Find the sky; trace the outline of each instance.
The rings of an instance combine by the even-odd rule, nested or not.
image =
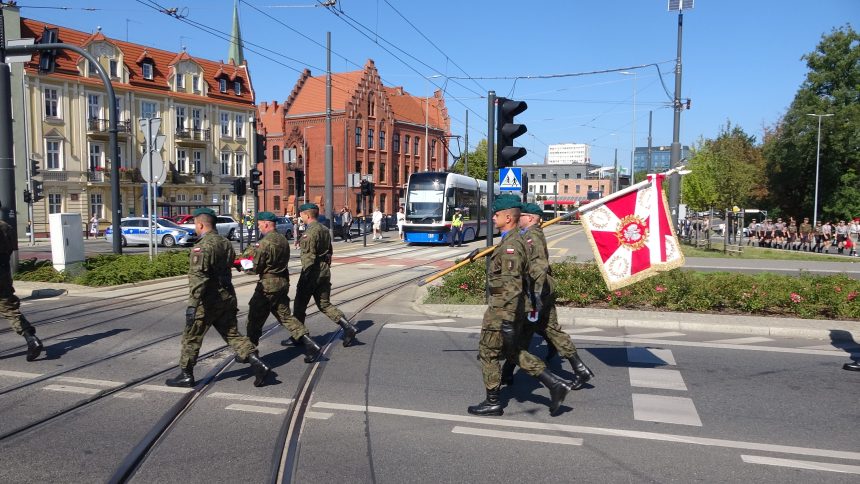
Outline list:
[[[529,151],[520,164],[543,163],[549,143],[590,143],[593,163],[611,166],[617,149],[619,164],[629,166],[632,146],[647,146],[649,111],[653,112],[653,146],[672,144],[674,76],[678,34],[678,14],[667,10],[667,0],[583,0],[539,1],[497,0],[338,0],[333,8],[324,8],[317,0],[239,0],[241,30],[257,102],[286,99],[304,67],[317,76],[326,73],[325,32],[332,32],[332,72],[354,71],[373,59],[384,84],[403,87],[414,95],[427,96],[435,89],[443,89],[451,121],[452,151],[457,156],[465,147],[465,118],[468,110],[470,148],[487,135],[487,92],[529,103],[529,109],[515,118],[529,129],[516,143]],[[814,50],[822,36],[845,24],[860,29],[860,0],[696,0],[694,7],[683,14],[681,99],[691,99],[691,109],[681,112],[680,142],[687,146],[715,136],[728,121],[761,140],[764,127],[775,124],[791,103],[807,72],[802,56]],[[100,27],[106,36],[177,52],[184,45],[192,56],[225,61],[230,44],[222,36],[230,33],[234,0],[19,0],[22,15],[91,33]],[[183,21],[159,12],[158,7],[175,10]]]

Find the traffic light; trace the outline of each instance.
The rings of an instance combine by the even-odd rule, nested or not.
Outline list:
[[[39,161],[34,159],[30,159],[31,166],[30,169],[30,177],[34,177],[39,175],[40,173],[40,168]]]
[[[242,178],[238,178],[233,181],[233,185],[231,191],[238,196],[244,196],[247,192],[246,179]]]
[[[250,172],[250,184],[252,190],[257,190],[258,186],[262,184],[261,175],[262,175],[261,171],[254,167]]]
[[[36,180],[32,180],[32,191],[31,198],[33,203],[38,202],[44,199],[44,191],[43,182]]]
[[[23,198],[25,203],[29,204],[33,202],[32,201],[31,192],[27,189],[25,189],[23,193]]]
[[[527,104],[523,101],[516,101],[499,97],[497,105],[497,160],[496,162],[497,168],[501,168],[513,166],[516,160],[523,157],[527,152],[525,148],[512,146],[514,139],[527,132],[527,125],[514,123],[514,117],[527,109]]]
[[[57,52],[53,49],[50,50],[40,51],[39,68],[39,72],[43,74],[48,73],[53,73],[55,69]],[[58,29],[45,27],[42,35],[38,43],[41,44],[52,44],[59,43],[58,34]]]
[[[374,184],[366,180],[362,180],[361,183],[361,194],[365,196],[372,196],[374,193]]]
[[[295,172],[296,187],[296,195],[300,197],[304,195],[305,191],[304,172],[300,170]]]

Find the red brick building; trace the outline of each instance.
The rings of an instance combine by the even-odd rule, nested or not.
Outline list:
[[[375,195],[369,206],[378,205],[383,213],[395,213],[400,203],[401,192],[410,174],[419,171],[445,171],[448,166],[446,142],[450,131],[450,120],[440,90],[428,98],[412,96],[399,87],[384,87],[373,61],[369,60],[362,70],[333,74],[331,91],[333,164],[333,214],[348,205],[356,214],[360,209],[359,188],[348,188],[348,173],[360,173],[362,177],[371,176],[375,186]],[[325,124],[326,76],[315,76],[305,69],[284,104],[262,102],[258,107],[258,132],[265,141],[265,160],[257,167],[263,172],[259,208],[279,213],[294,213],[298,204],[303,203],[302,180],[307,188],[306,200],[320,205],[324,210],[325,190]]]

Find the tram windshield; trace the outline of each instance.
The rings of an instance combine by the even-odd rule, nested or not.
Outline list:
[[[419,221],[427,218],[434,219],[441,219],[443,213],[444,193],[445,184],[443,179],[436,178],[432,179],[422,179],[417,176],[413,175],[410,181],[406,204],[406,216],[407,220]]]

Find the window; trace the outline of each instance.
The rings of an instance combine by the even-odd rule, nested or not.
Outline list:
[[[374,163],[372,162],[368,162],[368,169],[367,174],[371,176],[371,180],[375,179],[372,176],[374,173]]]
[[[275,162],[280,160],[280,147],[277,145],[273,145],[272,152],[272,158]]]
[[[201,113],[201,109],[192,109],[191,113],[192,121],[192,130],[200,130],[202,126]]]
[[[406,135],[404,141],[404,154],[409,154],[410,144],[410,136],[408,135]]]
[[[564,179],[569,179],[569,173],[565,173],[564,175]]]
[[[273,209],[276,213],[281,211],[281,200],[280,196],[274,196],[273,199]]]
[[[274,172],[273,170],[273,186],[278,187],[280,186],[281,182],[281,173],[279,170],[275,170]]]
[[[377,147],[381,150],[385,150],[385,131],[380,131],[379,134],[379,147]]]
[[[244,153],[235,153],[234,160],[235,158],[235,175],[241,177],[245,177],[245,162],[244,164],[245,157]]]
[[[118,61],[112,58],[109,62],[109,75],[114,78],[115,78],[119,77],[118,68]]]
[[[392,149],[394,153],[399,153],[400,151],[400,135],[399,133],[395,133],[393,139],[393,144]]]
[[[50,118],[59,118],[59,102],[58,90],[53,88],[47,88],[44,90],[45,106],[45,117]]]
[[[222,194],[221,199],[221,209],[222,213],[230,213],[230,198],[231,198],[229,194]]]
[[[158,117],[158,103],[149,101],[141,101],[141,118],[153,118]]]
[[[198,93],[200,92],[200,80],[199,75],[193,75],[192,78],[192,86],[193,92]]]
[[[380,162],[379,167],[379,182],[382,183],[385,181],[385,170],[386,166],[384,162]]]
[[[115,115],[118,122],[122,120],[123,116],[123,98],[119,97],[116,97]]]
[[[62,198],[61,194],[55,193],[49,193],[47,199],[48,197],[48,212],[49,214],[62,212]]]
[[[95,63],[88,61],[87,64],[87,75],[90,77],[97,76],[98,74],[97,68]]]
[[[369,128],[367,132],[367,137],[368,139],[367,144],[367,148],[368,148],[372,149],[374,145],[374,130]]]
[[[176,198],[177,202],[187,202],[188,199],[187,194],[181,193],[179,194],[177,194]]]
[[[228,113],[220,113],[221,137],[230,137],[230,121]]]
[[[361,174],[362,172],[362,161],[360,160],[356,160],[355,165],[355,172]]]
[[[185,88],[185,78],[184,74],[180,73],[176,73],[176,89],[179,90],[184,90]]]
[[[223,78],[219,79],[219,90],[222,94],[227,92],[227,80]]]
[[[361,140],[362,130],[360,127],[356,127],[355,130],[355,146],[360,148],[361,144]]]
[[[46,168],[50,170],[57,170],[61,169],[60,159],[61,157],[61,140],[46,140],[46,148],[45,152],[46,164]]]
[[[122,150],[123,146],[118,144],[116,154],[118,166],[120,166],[120,167],[124,166],[123,161]]]
[[[153,64],[150,62],[144,62],[142,65],[142,70],[143,78],[147,80],[152,80],[153,78]]]
[[[406,165],[404,168],[404,180],[408,181],[409,179],[410,173],[410,169],[409,165]]]
[[[394,185],[399,185],[400,181],[399,164],[395,162],[394,164],[393,162],[393,180],[392,180]]]
[[[372,99],[368,99],[368,115],[371,117],[375,117],[375,103]]]
[[[102,194],[98,193],[94,193],[90,195],[90,209],[89,213],[94,215],[100,218],[104,218],[104,208]]]
[[[580,185],[576,185],[575,188],[576,188],[575,192],[577,193],[580,193],[580,190],[581,186]]]
[[[197,193],[191,195],[191,202],[203,202],[203,195],[199,193]]]
[[[236,80],[233,84],[234,92],[237,96],[242,94],[241,81]]]
[[[380,200],[379,205],[380,209],[384,214],[386,211],[386,206],[387,196],[384,194],[380,194]]]
[[[186,150],[182,149],[177,150],[176,166],[176,170],[180,173],[187,173],[187,167],[188,163]]]
[[[420,138],[416,136],[415,138],[414,136],[413,152],[413,156],[419,156],[419,154]]]
[[[87,94],[88,108],[88,119],[99,119],[101,116],[101,96],[97,94]]]
[[[182,106],[175,106],[176,124],[176,128],[177,132],[181,132],[185,130],[186,126],[186,107]]]
[[[433,158],[436,158],[437,140],[432,140],[431,149],[431,155],[429,155]]]
[[[192,167],[193,173],[197,174],[202,173],[202,151],[196,150],[192,152],[193,159],[192,160]]]
[[[577,174],[576,178],[579,179],[581,179],[581,173],[577,173]]]
[[[244,138],[244,115],[235,115],[235,130],[237,138]]]
[[[569,186],[568,185],[564,185],[563,188],[563,192],[564,194],[568,194],[569,190]]]
[[[223,176],[230,176],[230,152],[221,152],[220,174]]]
[[[545,180],[546,178],[546,174],[544,173],[542,174],[541,175],[541,179]]]
[[[100,168],[104,168],[103,157],[103,148],[101,144],[93,143],[89,145],[89,167],[90,171],[95,171]]]

